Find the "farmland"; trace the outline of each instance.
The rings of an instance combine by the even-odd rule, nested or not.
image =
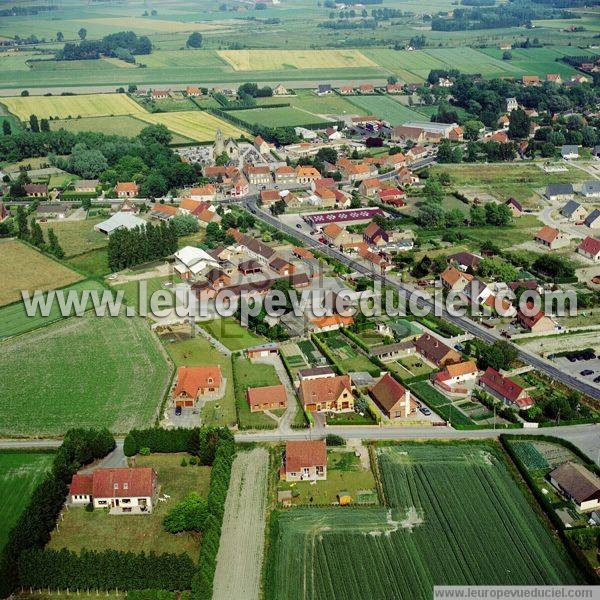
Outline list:
[[[50,122],[50,127],[53,131],[61,129],[74,133],[89,131],[103,133],[107,135],[117,135],[129,137],[136,137],[147,124],[131,116],[110,116],[108,117],[94,117],[75,119],[54,120]]]
[[[0,344],[0,360],[3,365],[3,376],[0,382],[0,435],[60,435],[71,427],[108,427],[115,433],[127,431],[134,427],[152,425],[169,379],[169,368],[160,346],[141,319],[98,317],[88,313],[84,317],[67,319]]]
[[[49,454],[25,452],[21,453],[13,452],[0,453],[0,509],[2,516],[0,523],[0,550],[5,546],[8,534],[16,523],[21,513],[27,505],[32,493],[41,481],[45,473],[51,464],[53,456]]]
[[[527,502],[509,472],[496,446],[484,444],[406,444],[378,447],[377,453],[384,489],[390,508],[338,509],[298,509],[273,514],[271,521],[271,562],[265,584],[266,598],[323,599],[346,597],[357,599],[384,598],[391,587],[395,590],[395,599],[430,599],[433,585],[488,584],[507,585],[530,584],[574,584],[579,577]]]
[[[28,290],[32,292],[36,290],[45,291],[65,286],[82,279],[80,275],[21,242],[14,240],[0,240],[0,249],[3,259],[3,284],[0,288],[0,306],[21,299],[21,290]]]
[[[227,600],[235,598],[243,598],[247,600],[258,600],[259,596],[261,568],[263,556],[269,453],[263,448],[255,448],[248,452],[238,452],[232,467],[230,485],[226,501],[215,575],[213,596],[214,600]]]
[[[245,110],[233,111],[232,114],[250,125],[259,125],[273,127],[299,126],[318,123],[326,123],[327,120],[292,106],[291,107],[257,108]]]
[[[373,95],[369,96],[356,96],[351,98],[352,104],[358,106],[361,111],[365,111],[369,114],[375,115],[387,121],[393,126],[407,122],[427,120],[424,115],[404,105],[388,96]]]
[[[346,337],[337,332],[332,332],[320,335],[321,341],[326,344],[339,366],[346,372],[366,371],[379,373],[379,369],[365,356],[357,349],[350,344]]]
[[[36,114],[38,118],[56,118],[60,119],[80,117],[90,117],[116,115],[128,115],[143,112],[142,107],[125,94],[89,94],[74,96],[12,97],[0,98],[0,103],[4,104],[10,112],[23,121],[27,120],[31,114]]]
[[[244,133],[241,129],[225,121],[206,112],[200,111],[180,111],[182,112],[159,113],[137,113],[136,117],[151,124],[162,124],[175,133],[200,142],[213,141],[215,136],[215,132],[219,129],[223,132],[224,136],[229,136],[237,138],[241,137]]]
[[[60,244],[65,253],[66,258],[79,254],[107,246],[108,242],[107,236],[94,230],[94,226],[105,220],[105,217],[97,217],[88,219],[76,221],[64,221],[48,222],[40,224],[45,235],[47,236],[48,229],[52,228],[57,236]]]

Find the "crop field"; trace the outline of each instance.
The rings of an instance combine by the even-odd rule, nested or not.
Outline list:
[[[118,115],[129,115],[144,112],[142,107],[125,94],[118,94],[90,94],[75,96],[46,96],[10,97],[0,98],[0,102],[4,104],[10,112],[23,121],[28,120],[31,114],[36,114],[38,118],[55,118],[62,119],[81,116],[88,117]]]
[[[25,311],[25,306],[23,302],[16,302],[0,308],[0,340],[17,335],[28,332],[47,325],[66,317],[61,314],[58,303],[53,303],[47,316],[41,316],[39,310],[36,315],[29,317]],[[100,292],[105,289],[103,285],[95,280],[84,280],[76,283],[62,290],[66,293],[73,291],[80,292],[84,290],[96,290]],[[87,308],[91,307],[90,301]]]
[[[21,453],[13,452],[0,453],[0,509],[2,516],[0,523],[0,550],[2,550],[7,540],[8,534],[25,508],[33,492],[42,479],[52,463],[53,455],[49,454],[25,452]]]
[[[175,535],[164,531],[163,521],[167,513],[190,492],[195,491],[205,498],[208,493],[211,467],[203,466],[181,466],[181,459],[190,457],[186,454],[154,454],[136,457],[135,467],[150,467],[156,470],[161,494],[168,495],[167,502],[155,502],[153,512],[143,516],[132,516],[121,518],[109,515],[107,511],[98,509],[88,513],[83,506],[63,510],[59,528],[53,532],[49,545],[53,549],[67,548],[76,552],[90,547],[90,540],[93,540],[93,549],[99,551],[111,549],[127,552],[187,553],[193,561],[197,561],[200,544],[200,536],[191,532],[183,532]]]
[[[238,138],[242,136],[245,132],[239,128],[206,112],[200,111],[180,111],[182,112],[160,113],[138,113],[135,117],[152,124],[164,124],[167,128],[175,133],[194,140],[202,142],[214,140],[215,133],[219,128],[225,137],[233,137]]]
[[[107,246],[109,237],[94,230],[94,226],[107,219],[104,217],[97,217],[78,221],[60,221],[41,223],[41,227],[45,235],[47,236],[48,229],[52,228],[57,236],[60,244],[64,251],[66,257],[70,257],[79,254]]]
[[[378,65],[358,50],[350,49],[346,50],[219,50],[218,55],[227,62],[237,71],[247,71],[305,69],[318,69],[325,68],[329,69],[346,68],[374,67]]]
[[[255,448],[248,452],[238,452],[232,466],[231,477],[226,501],[213,586],[213,600],[229,600],[235,598],[250,600],[259,600],[260,580],[263,556],[269,460],[269,454],[265,448]]]
[[[317,96],[313,90],[296,90],[296,95],[281,97],[277,96],[261,98],[256,99],[259,106],[267,106],[271,104],[288,103],[295,108],[307,111],[313,114],[320,115],[366,114],[366,112],[350,102],[347,98],[334,94],[322,96]]]
[[[215,51],[209,50],[202,50],[188,49],[186,50],[163,50],[153,51],[150,55],[144,56],[143,60],[147,67],[152,69],[175,68],[186,68],[193,67],[197,69],[208,70],[221,71],[225,68],[230,69],[229,63],[220,57]]]
[[[578,72],[565,63],[557,61],[562,57],[570,53],[562,51],[561,47],[545,47],[543,48],[534,48],[524,49],[516,48],[511,50],[512,58],[508,61],[502,61],[510,68],[515,70],[520,69],[522,75],[537,75],[543,78],[550,73],[559,73],[564,78],[568,78]],[[503,52],[498,48],[488,48],[480,50],[481,52],[497,60],[501,60]],[[581,50],[577,49],[579,54]]]
[[[408,122],[420,121],[427,120],[424,115],[406,106],[388,96],[372,95],[368,96],[353,96],[350,102],[369,114],[374,114],[388,122],[393,126]]]
[[[292,107],[257,108],[235,111],[232,114],[250,125],[261,125],[273,127],[299,126],[317,123],[326,123],[327,120],[315,115],[291,106]]]
[[[46,291],[68,285],[80,280],[82,276],[59,263],[26,245],[16,240],[0,240],[0,251],[3,261],[2,287],[0,285],[0,306],[16,301],[21,299],[21,290],[28,290],[32,292],[36,290]]]
[[[0,361],[3,366],[3,375],[0,381],[0,435],[32,435],[49,436],[62,434],[71,427],[107,427],[116,433],[126,432],[135,427],[150,426],[153,422],[169,381],[170,369],[160,345],[143,320],[131,318],[97,317],[88,312],[81,318],[70,318],[7,341],[0,343]]]
[[[394,598],[416,600],[431,598],[433,585],[544,585],[574,584],[581,580],[564,553],[534,512],[511,476],[496,446],[476,443],[452,444],[409,444],[378,447],[377,454],[384,489],[390,508],[336,509],[298,509],[273,513],[271,520],[270,566],[265,581],[265,598],[314,599],[324,600],[342,598],[357,600],[388,597],[389,590],[394,588]]]
[[[74,133],[87,131],[103,133],[107,135],[117,135],[129,137],[136,137],[147,124],[131,116],[110,116],[108,117],[94,117],[75,119],[54,120],[50,121],[50,128],[54,131],[61,129]]]
[[[108,257],[106,248],[99,248],[101,249],[94,250],[74,256],[71,258],[67,259],[68,264],[82,271],[91,277],[96,277],[108,275],[110,273],[110,269],[108,265]]]

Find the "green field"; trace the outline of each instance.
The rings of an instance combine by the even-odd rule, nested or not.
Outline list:
[[[133,117],[129,116],[113,116],[111,117],[93,117],[77,119],[54,120],[50,122],[50,127],[53,131],[61,129],[74,133],[89,131],[101,133],[108,135],[119,135],[129,137],[136,137],[148,124]]]
[[[562,550],[533,511],[509,472],[497,446],[475,443],[455,444],[400,444],[376,449],[385,494],[391,508],[337,509],[303,509],[274,513],[271,523],[271,543],[265,590],[266,599],[284,598],[294,600],[351,598],[357,600],[388,597],[390,588],[394,590],[393,598],[411,600],[430,599],[434,585],[495,585],[574,584],[581,581]]]
[[[337,362],[346,373],[351,372],[365,372],[379,371],[377,367],[363,354],[357,349],[352,347],[348,340],[343,334],[336,332],[332,332],[319,336],[321,340],[329,349],[335,358]]]
[[[267,106],[273,104],[288,103],[295,108],[307,111],[313,114],[320,115],[366,114],[366,112],[353,104],[347,98],[334,94],[322,96],[317,96],[314,90],[298,89],[295,95],[282,97],[275,96],[256,99],[258,106]]]
[[[22,452],[0,452],[0,509],[2,516],[0,523],[0,551],[4,547],[9,533],[16,523],[22,512],[26,507],[33,492],[52,463],[53,455],[49,454]]]
[[[304,126],[303,125],[319,123],[327,123],[327,120],[320,117],[314,114],[309,113],[291,106],[289,107],[261,108],[233,111],[230,114],[250,125],[259,125],[273,127]]]
[[[3,366],[3,375],[0,381],[0,435],[32,435],[49,436],[62,434],[71,427],[107,427],[116,433],[123,433],[134,427],[150,426],[154,421],[168,383],[170,370],[160,345],[142,319],[99,317],[87,313],[84,317],[67,319],[25,335],[0,343],[0,361]]]
[[[74,256],[66,261],[69,264],[75,268],[82,271],[89,277],[98,277],[107,275],[111,272],[108,263],[107,248],[102,248],[100,249],[94,250],[78,255]]]
[[[96,249],[106,247],[108,243],[108,236],[94,230],[95,225],[105,220],[107,217],[97,217],[78,221],[61,221],[40,223],[42,230],[47,235],[48,229],[52,228],[57,236],[60,244],[67,258],[73,256]]]
[[[230,350],[237,351],[266,342],[247,328],[241,326],[239,322],[231,316],[209,321],[204,321],[199,323],[200,326]]]
[[[351,99],[352,104],[358,106],[361,110],[379,117],[387,121],[393,126],[408,122],[419,122],[428,120],[424,115],[406,106],[389,96],[371,95],[369,96],[353,96]]]

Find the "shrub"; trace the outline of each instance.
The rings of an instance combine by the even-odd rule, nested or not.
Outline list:
[[[184,531],[192,531],[201,532],[203,528],[207,515],[207,500],[203,498],[196,492],[191,492],[168,513],[163,522],[164,529],[171,533],[178,533]]]
[[[144,447],[140,449],[139,454],[142,456],[147,456],[151,454],[150,448],[146,447]]]
[[[328,434],[326,437],[326,445],[329,446],[344,446],[345,442],[344,438],[338,435],[334,434]]]
[[[94,511],[94,507],[93,502],[90,501],[85,507],[85,510],[88,512],[92,512]]]

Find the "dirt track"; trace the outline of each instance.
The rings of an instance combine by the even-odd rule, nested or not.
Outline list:
[[[231,480],[227,497],[214,581],[213,600],[231,600],[236,599],[257,600],[259,595],[264,542],[265,517],[269,455],[265,448],[256,448],[249,452],[242,452],[237,455],[232,468]]]

